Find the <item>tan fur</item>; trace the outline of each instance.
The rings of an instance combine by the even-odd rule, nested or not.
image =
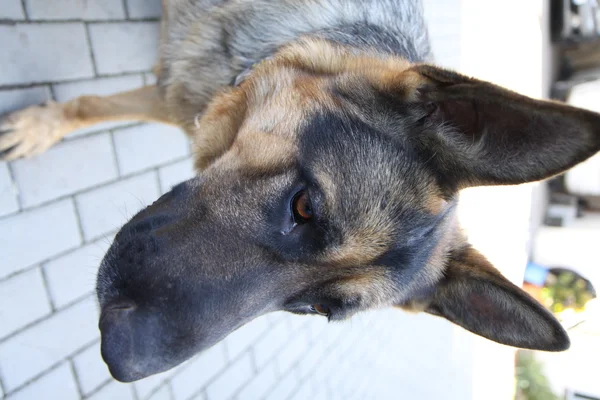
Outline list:
[[[245,93],[239,89],[234,89],[223,93],[213,101],[202,118],[197,120],[197,126],[195,125],[192,131],[193,143],[193,152],[195,156],[195,165],[198,170],[202,170],[213,162],[226,151],[230,148],[244,119],[247,110]]]
[[[41,153],[72,131],[88,127],[101,122],[125,120],[152,121],[166,123],[171,123],[169,116],[165,111],[165,105],[156,86],[147,86],[142,88],[105,97],[97,96],[82,96],[65,103],[50,102],[41,106],[34,106],[12,113],[0,121],[0,130],[9,132],[0,137],[0,148],[4,148],[14,145],[18,147],[9,155],[8,159]]]
[[[351,298],[358,297],[366,304],[370,307],[387,306],[386,302],[394,292],[394,286],[386,271],[382,269],[372,268],[363,268],[360,273],[356,273],[345,279],[341,279],[336,285],[340,295]]]
[[[327,41],[316,39],[307,39],[290,45],[281,50],[274,59],[273,63],[296,69],[304,70],[313,74],[344,78],[357,77],[366,79],[378,89],[386,91],[394,91],[400,94],[404,91],[407,96],[413,96],[417,88],[427,83],[427,79],[417,72],[410,69],[413,65],[405,59],[375,52],[370,53],[366,52],[357,54],[344,47],[337,46]],[[268,63],[263,66],[268,69]]]

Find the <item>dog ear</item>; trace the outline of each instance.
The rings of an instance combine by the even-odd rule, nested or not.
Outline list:
[[[422,297],[414,299],[414,303],[424,307],[424,311],[444,318],[476,334],[500,343],[521,348],[550,351],[565,351],[570,345],[569,337],[561,325],[550,312],[521,289],[502,276],[479,252],[468,246],[452,255],[442,280]]]
[[[418,140],[426,158],[435,164],[442,181],[451,185],[454,190],[470,186],[516,184],[544,179],[564,171],[600,151],[600,114],[550,101],[535,100],[494,85],[429,65],[420,65],[407,69],[405,83],[412,88],[403,92],[410,103],[416,102],[421,114],[424,130]]]
[[[231,88],[222,92],[213,99],[208,106],[199,120],[195,121],[195,126],[193,130],[192,144],[195,161],[195,168],[200,171],[204,170],[229,149],[233,143],[237,135],[239,129],[245,119],[247,108],[247,102],[245,92],[238,88]]]

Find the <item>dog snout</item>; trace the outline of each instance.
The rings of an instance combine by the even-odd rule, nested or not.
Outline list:
[[[100,324],[102,324],[102,321],[106,318],[113,318],[119,319],[126,318],[126,315],[134,311],[136,307],[132,300],[124,299],[120,299],[118,300],[114,300],[110,302],[103,307],[101,315]]]
[[[134,326],[133,315],[136,309],[135,305],[131,300],[121,300],[111,301],[102,308],[99,326],[102,338],[101,347],[102,356],[109,368],[111,373],[115,379],[124,382],[130,382],[137,379],[139,374],[137,368],[133,368],[136,356],[135,346],[133,342],[134,336]]]
[[[159,327],[155,320],[129,299],[118,299],[108,303],[102,308],[99,326],[101,333],[101,353],[113,377],[122,382],[130,382],[140,379],[157,372],[154,363],[154,353],[157,344],[153,340],[157,335]]]

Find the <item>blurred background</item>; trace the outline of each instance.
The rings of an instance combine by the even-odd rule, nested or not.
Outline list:
[[[115,232],[132,214],[192,174],[189,145],[183,134],[172,128],[150,124],[112,123],[75,133],[40,157],[0,165],[0,399],[133,399],[137,400],[236,399],[474,399],[509,400],[600,399],[600,309],[595,290],[600,286],[600,155],[550,181],[514,187],[468,189],[461,194],[460,217],[472,243],[515,283],[522,286],[557,315],[571,334],[572,348],[564,353],[523,352],[487,341],[433,316],[408,314],[394,309],[366,313],[344,323],[326,324],[323,318],[273,314],[254,320],[219,344],[174,370],[128,385],[112,380],[100,357],[96,306],[93,291],[96,269]],[[156,53],[160,0],[2,0],[0,11],[0,114],[51,99],[61,102],[82,94],[109,94],[153,83],[150,71]],[[436,63],[537,98],[553,98],[600,112],[600,23],[597,0],[424,0]]]

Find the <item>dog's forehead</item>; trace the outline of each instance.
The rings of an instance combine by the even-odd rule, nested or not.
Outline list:
[[[310,133],[304,129],[320,110],[336,108],[335,97],[330,89],[331,83],[327,77],[311,75],[295,69],[278,67],[270,69],[268,74],[264,73],[244,83],[239,92],[244,96],[246,109],[244,117],[239,126],[229,152],[223,161],[238,168],[257,169],[262,171],[295,167],[298,161],[299,141],[301,136]]]

